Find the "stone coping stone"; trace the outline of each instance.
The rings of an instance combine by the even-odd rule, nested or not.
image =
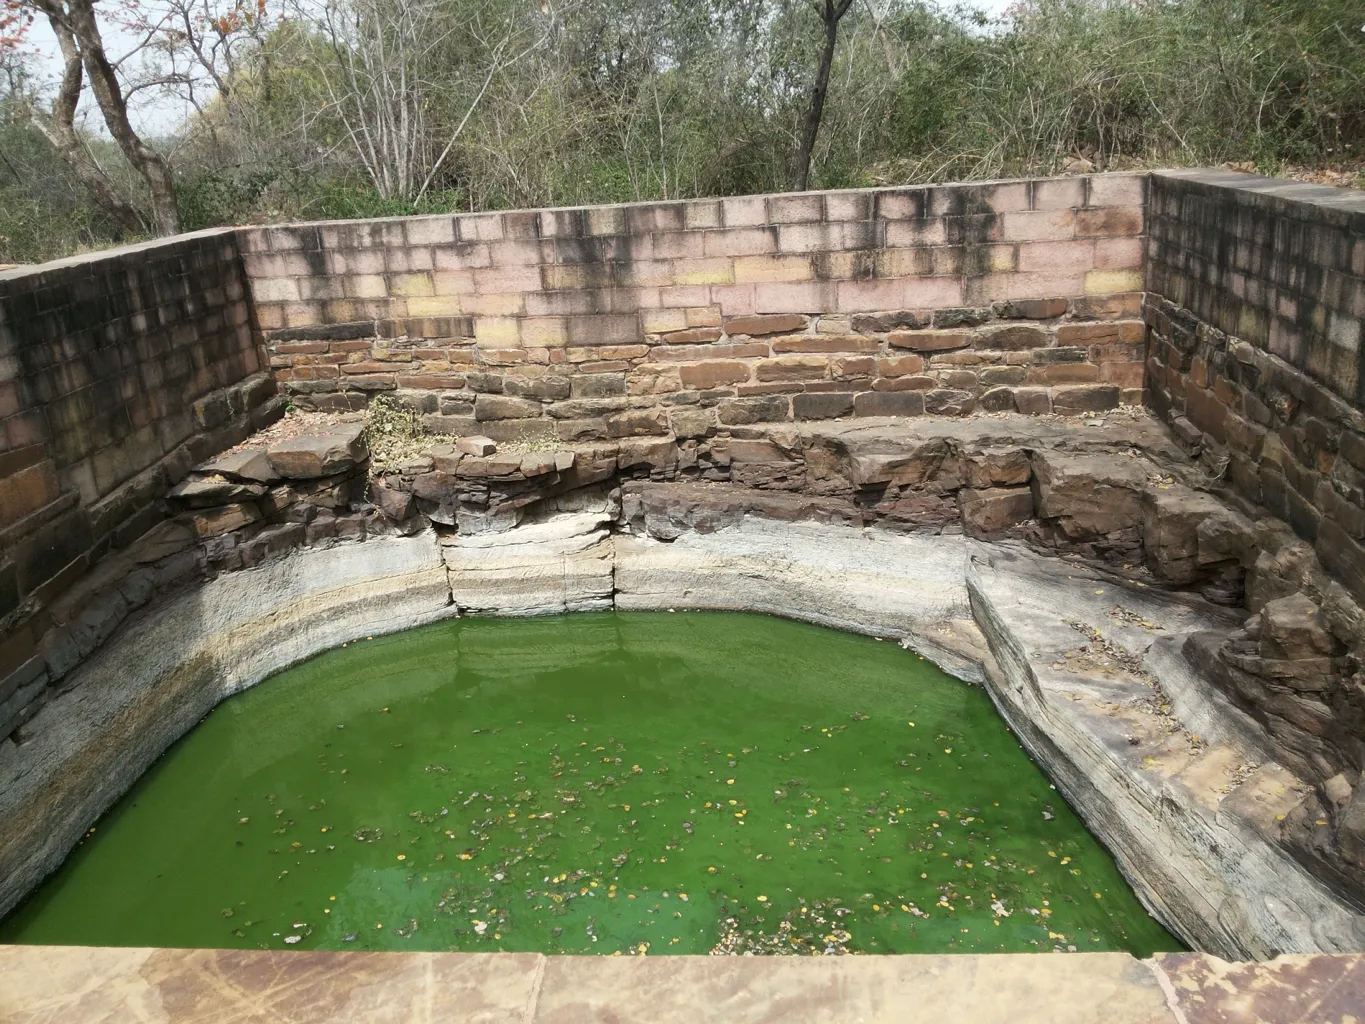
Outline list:
[[[0,946],[0,1018],[12,1024],[86,1024],[137,1021],[147,1024],[297,1024],[461,1021],[471,1024],[577,1024],[593,1021],[639,1024],[706,1021],[820,1024],[857,1021],[877,1024],[924,1020],[970,1024],[1345,1024],[1365,1003],[1365,955],[1290,956],[1263,963],[1228,963],[1201,953],[1160,954],[1142,962],[1124,953],[859,956],[819,958],[670,956],[656,957],[549,957],[532,953],[386,953],[32,946]]]

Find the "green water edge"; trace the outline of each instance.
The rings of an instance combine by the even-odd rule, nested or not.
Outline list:
[[[224,702],[152,767],[27,902],[0,924],[2,942],[189,947],[622,953],[907,953],[1125,950],[1139,956],[1183,946],[1143,910],[1113,862],[1011,735],[985,695],[896,644],[756,614],[608,612],[529,620],[463,619],[362,641],[323,654]]]

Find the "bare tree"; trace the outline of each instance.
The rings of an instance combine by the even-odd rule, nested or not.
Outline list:
[[[121,85],[114,65],[107,56],[91,0],[19,0],[22,6],[31,6],[46,16],[61,45],[64,62],[62,86],[54,110],[53,125],[59,125],[54,143],[79,176],[93,190],[98,176],[91,177],[88,164],[82,169],[82,148],[61,145],[57,140],[67,141],[66,128],[74,135],[75,100],[79,98],[82,77],[87,77],[91,90],[108,130],[124,155],[146,183],[151,199],[153,228],[161,235],[179,232],[181,223],[171,171],[165,159],[143,141],[129,120],[127,97]],[[73,58],[80,66],[73,71]]]
[[[75,127],[75,117],[83,83],[83,62],[72,33],[61,24],[54,21],[53,26],[63,58],[63,71],[56,95],[47,116],[40,115],[36,103],[32,108],[32,122],[48,140],[89,193],[93,200],[123,229],[132,232],[141,232],[147,228],[142,215],[121,193],[90,153]]]
[[[554,18],[547,3],[540,8],[550,24],[518,50],[519,26],[511,20],[485,25],[478,3],[461,9],[469,15],[465,21],[452,16],[452,7],[437,0],[324,0],[320,8],[300,8],[321,27],[333,59],[320,68],[331,107],[379,196],[419,202],[429,190],[495,76],[543,44]],[[470,39],[482,65],[458,85],[440,59],[443,49],[456,33]],[[462,85],[467,98],[463,115],[453,126],[443,131],[438,114],[438,93],[447,93]]]
[[[853,0],[820,0],[817,10],[824,28],[824,41],[819,65],[794,162],[792,185],[792,191],[805,191],[808,187],[812,155],[818,135],[827,93],[832,64],[837,44],[839,22],[851,7]]]

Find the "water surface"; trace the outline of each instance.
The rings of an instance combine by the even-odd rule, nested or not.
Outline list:
[[[538,620],[463,620],[352,644],[313,659],[225,702],[168,752],[80,844],[59,872],[0,926],[2,942],[250,948],[529,951],[580,953],[871,952],[1126,950],[1141,956],[1180,945],[1143,910],[1112,862],[1021,749],[984,695],[893,644],[763,616],[735,614],[604,613]]]

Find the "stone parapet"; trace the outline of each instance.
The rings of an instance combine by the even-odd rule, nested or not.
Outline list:
[[[78,620],[85,610],[68,593],[111,552],[119,552],[165,517],[164,494],[197,462],[248,434],[284,409],[260,352],[234,231],[220,229],[0,273],[0,735],[34,712],[70,654],[45,649],[45,636]],[[86,633],[97,634],[103,625],[87,624]]]
[[[242,229],[244,261],[276,377],[301,408],[360,409],[374,392],[395,391],[423,411],[455,423],[499,423],[499,433],[543,429],[565,439],[667,432],[664,413],[676,406],[726,407],[733,422],[1004,410],[1085,412],[1142,401],[1141,326],[1138,320],[1146,175],[1120,175],[736,198]]]

